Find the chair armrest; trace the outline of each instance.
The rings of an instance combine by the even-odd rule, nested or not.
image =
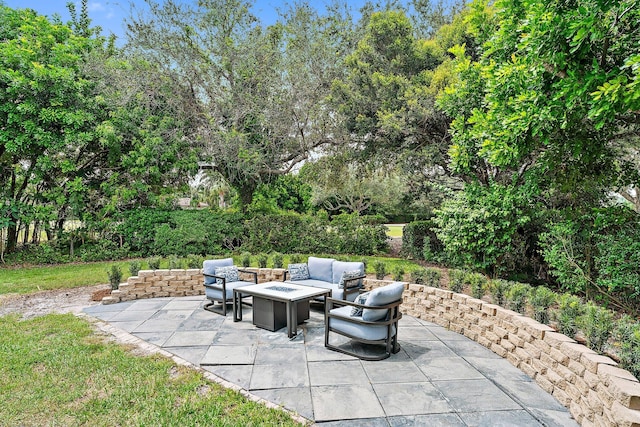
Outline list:
[[[325,305],[325,324],[329,317],[334,317],[360,324],[381,325],[387,325],[393,323],[402,318],[402,313],[398,310],[402,302],[402,298],[396,301],[382,306],[374,306],[362,304],[354,302],[327,297]],[[347,306],[358,307],[363,309],[388,309],[389,313],[386,319],[375,321],[366,321],[359,317],[348,318],[346,317],[333,315],[329,312],[333,309],[334,305],[339,306]]]
[[[213,275],[211,274],[203,273],[203,276],[209,277],[217,279],[222,280],[222,286],[223,292],[226,292],[226,277]],[[215,289],[220,289],[220,285],[216,282],[210,284],[204,283],[204,286],[208,288]]]
[[[257,272],[243,269],[238,269],[239,272],[252,274],[254,277],[254,283],[257,284],[258,282],[258,274]]]
[[[288,270],[284,270],[283,278],[283,282],[285,282],[287,279]]]
[[[360,280],[366,278],[366,275],[361,275],[363,276],[360,276],[344,280],[343,289],[344,289],[343,294],[343,299],[347,301],[347,296],[354,293],[359,292],[362,287],[363,286],[353,286],[351,287],[347,286],[348,283]]]

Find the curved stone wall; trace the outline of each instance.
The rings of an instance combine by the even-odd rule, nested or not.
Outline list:
[[[464,335],[490,349],[530,376],[546,391],[568,408],[576,420],[583,426],[607,426],[640,427],[640,382],[629,372],[619,368],[614,360],[596,353],[585,346],[545,325],[518,313],[463,294],[422,285],[410,284],[403,294],[402,312],[423,319]],[[101,301],[106,304],[145,298],[197,295],[204,294],[202,269],[184,270],[142,270]],[[285,269],[267,269],[247,268],[258,273],[258,282],[282,280]],[[382,280],[365,279],[365,288],[372,289],[390,282]]]

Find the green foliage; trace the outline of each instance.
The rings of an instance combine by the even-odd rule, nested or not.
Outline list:
[[[399,265],[395,266],[394,267],[392,273],[393,277],[392,275],[394,281],[403,281],[404,277],[405,271],[403,267]],[[415,281],[414,281],[414,283],[420,283]]]
[[[525,314],[527,301],[531,291],[531,286],[527,284],[517,282],[513,282],[508,289],[505,296],[506,298],[508,308],[521,314]]]
[[[170,255],[168,259],[168,268],[171,269],[183,269],[184,267],[184,263],[182,259],[176,255]]]
[[[282,254],[278,252],[274,252],[271,256],[272,260],[272,264],[273,268],[283,268],[284,257],[283,254]]]
[[[291,254],[289,258],[289,263],[293,264],[297,263],[301,263],[303,260],[303,259],[302,255],[298,253],[293,253],[295,254]]]
[[[421,267],[410,272],[410,279],[412,283],[419,284],[425,284],[426,273],[426,269]],[[394,280],[400,280],[395,278],[394,278]]]
[[[150,270],[156,270],[160,268],[161,257],[151,257],[147,259],[147,261]]]
[[[381,280],[387,275],[387,263],[381,260],[378,260],[373,263],[374,272],[375,272],[376,279]]]
[[[142,267],[142,264],[140,260],[131,260],[129,263],[129,270],[130,276],[137,276]]]
[[[613,337],[620,363],[620,367],[632,373],[636,378],[640,378],[640,323],[635,319],[630,316],[623,316],[617,323],[616,327],[613,333]]]
[[[454,292],[458,293],[462,292],[465,285],[465,280],[468,272],[461,270],[453,269],[449,271],[449,289]]]
[[[443,244],[447,259],[455,264],[482,271],[486,274],[492,276],[520,270],[528,262],[525,254],[527,247],[527,241],[521,230],[531,222],[530,197],[519,187],[494,184],[488,187],[476,185],[468,185],[453,198],[445,202],[440,209],[436,210],[434,221],[437,225],[436,234]]]
[[[490,281],[488,285],[488,289],[492,297],[493,303],[500,306],[504,306],[506,293],[512,283],[502,279],[495,279]]]
[[[119,266],[117,265],[113,265],[107,270],[107,274],[109,282],[111,286],[112,290],[114,290],[118,289],[122,278],[122,272]]]
[[[312,191],[310,186],[302,181],[298,175],[287,174],[280,176],[273,182],[266,184],[260,184],[254,193],[252,202],[248,209],[249,213],[276,214],[280,212],[292,211],[301,214],[308,213],[312,207]]]
[[[543,324],[549,324],[550,316],[549,308],[556,302],[557,296],[553,291],[543,286],[539,286],[531,289],[529,297],[529,302],[533,309],[534,319]]]
[[[588,347],[597,352],[602,354],[613,331],[614,325],[614,320],[613,313],[608,309],[598,306],[589,301],[585,306],[583,315],[579,319],[579,324],[580,328],[585,335]]]
[[[558,307],[554,313],[554,317],[558,325],[558,331],[563,334],[574,339],[578,330],[579,319],[584,313],[584,306],[580,298],[569,293],[565,293],[558,296]]]
[[[267,266],[268,259],[268,255],[265,253],[259,253],[256,257],[257,263],[259,268],[266,268]]]
[[[241,257],[240,263],[242,267],[247,268],[245,267],[250,267],[251,263],[251,254],[252,253],[244,251],[246,252],[242,252]]]
[[[478,299],[482,299],[485,294],[486,290],[486,286],[487,280],[482,274],[470,272],[465,277],[465,282],[470,286],[470,290],[471,296]]]
[[[203,259],[200,255],[189,254],[186,259],[186,264],[187,268],[192,269],[197,269],[202,267],[203,263]]]
[[[437,261],[443,249],[442,245],[437,236],[434,230],[435,224],[431,219],[424,221],[414,221],[407,224],[403,227],[402,244],[402,251],[404,255],[416,259],[427,259],[427,261]],[[429,260],[425,255],[429,254]]]
[[[440,270],[433,268],[426,268],[425,271],[425,278],[426,282],[425,283],[429,286],[439,288],[440,286],[440,281],[442,274]]]

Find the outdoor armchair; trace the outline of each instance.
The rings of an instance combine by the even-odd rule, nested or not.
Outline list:
[[[373,290],[357,297],[355,302],[328,298],[325,307],[325,347],[330,349],[357,357],[364,360],[381,360],[387,358],[393,353],[397,353],[400,349],[397,338],[398,328],[398,321],[402,316],[399,308],[402,302],[402,294],[405,288],[405,282],[395,282]],[[330,333],[336,333],[347,337],[355,341],[367,344],[383,344],[385,352],[380,356],[376,356],[356,353],[330,343]]]
[[[233,299],[233,290],[240,287],[258,283],[257,272],[240,269],[234,266],[232,258],[215,260],[205,260],[203,263],[203,269],[205,292],[205,296],[210,302],[203,307],[205,310],[226,316],[227,310],[227,305],[232,303]],[[249,281],[241,280],[239,273],[249,274],[253,275],[253,282]],[[241,295],[240,300],[240,305],[245,296]],[[222,303],[219,306],[216,302]]]

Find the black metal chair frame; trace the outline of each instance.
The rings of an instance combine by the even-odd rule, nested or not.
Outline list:
[[[361,276],[355,277],[350,279],[346,279],[344,285],[345,285],[343,295],[343,300],[345,301],[347,300],[347,296],[353,293],[358,293],[362,290],[362,286],[357,286],[347,287],[348,283],[367,278],[365,274]],[[287,281],[288,270],[284,270],[283,283]],[[296,283],[295,280],[291,282]]]
[[[213,283],[209,284],[205,283],[204,286],[208,288],[222,291],[222,297],[220,300],[207,297],[212,302],[205,304],[203,308],[208,311],[226,316],[227,312],[227,304],[233,303],[233,297],[229,298],[226,297],[226,277],[203,273],[204,276],[220,280],[222,281],[222,285],[217,284],[217,280]],[[238,272],[252,274],[254,277],[253,281],[256,285],[258,282],[258,273],[253,271],[238,269]],[[251,296],[241,294],[239,300],[239,305],[245,304],[251,306],[251,304],[243,301],[243,299]],[[222,301],[222,310],[216,309],[216,301]]]
[[[329,298],[328,297],[325,306],[325,347],[330,349],[356,357],[363,360],[375,361],[385,359],[400,351],[400,346],[397,340],[398,332],[398,321],[402,318],[402,314],[399,309],[402,299],[383,306],[370,306],[353,302]],[[336,330],[330,327],[329,319],[334,318],[354,323],[360,325],[387,326],[387,334],[386,338],[379,340],[368,340],[356,337],[350,334]],[[347,337],[355,341],[367,344],[385,344],[385,353],[381,356],[368,356],[360,354],[341,348],[335,346],[329,343],[329,337],[330,331]],[[388,309],[389,311],[385,319],[378,321],[365,321],[360,317],[347,317],[340,315],[334,315],[329,312],[336,306],[346,306],[359,307],[363,309]],[[395,326],[395,334],[392,335],[393,326]]]

